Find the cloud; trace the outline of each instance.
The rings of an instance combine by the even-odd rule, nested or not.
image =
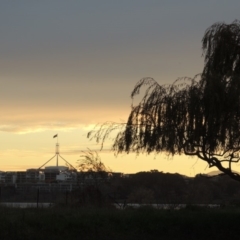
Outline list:
[[[0,120],[0,132],[8,132],[22,134],[37,132],[42,132],[47,130],[64,131],[72,131],[76,129],[80,129],[85,132],[89,131],[94,128],[95,125],[99,123],[103,123],[107,121],[112,121],[121,122],[120,118],[127,119],[127,112],[120,108],[111,109],[103,108],[92,109],[92,108],[86,110],[82,109],[81,111],[77,109],[61,108],[57,109],[45,108],[37,108],[31,107],[23,109],[15,108],[2,109],[2,116]]]
[[[59,125],[59,123],[55,123],[54,126],[50,125],[46,122],[45,123],[31,122],[26,122],[24,123],[18,122],[18,124],[14,123],[6,124],[0,124],[0,131],[3,132],[8,132],[22,134],[31,133],[42,132],[48,130],[62,130],[70,128],[65,125],[66,124]]]
[[[39,123],[35,122],[27,122],[29,123],[21,124],[21,123],[17,125],[13,124],[4,125],[0,125],[0,132],[7,132],[21,134],[33,133],[42,132],[49,130],[60,131],[67,132],[72,131],[75,129],[80,129],[84,131],[88,131],[88,129],[90,129],[91,124],[89,127],[85,125],[79,124],[70,123],[64,122],[61,123],[57,122],[53,122],[50,126],[48,122]]]
[[[31,150],[26,150],[11,148],[9,149],[4,150],[6,151],[1,151],[0,156],[2,158],[3,158],[11,156],[17,156],[17,158],[25,158],[26,156],[31,157],[35,157],[40,154],[35,151]]]

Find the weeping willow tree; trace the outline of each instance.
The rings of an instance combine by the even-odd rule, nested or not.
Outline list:
[[[164,152],[171,155],[184,154],[191,156],[196,156],[207,163],[211,167],[216,167],[225,174],[240,182],[240,175],[234,171],[234,167],[240,160],[239,152],[240,148],[240,31],[240,22],[235,20],[232,24],[216,23],[207,29],[202,40],[203,55],[205,60],[204,68],[202,73],[197,75],[193,78],[183,78],[176,81],[171,85],[159,85],[153,78],[144,78],[139,81],[134,88],[130,97],[134,99],[144,87],[145,92],[141,101],[137,104],[133,105],[130,113],[127,122],[123,124],[105,124],[95,131],[89,132],[89,137],[95,139],[103,144],[105,140],[113,130],[120,127],[118,133],[114,139],[112,149],[117,153],[127,152],[144,153],[160,153]]]

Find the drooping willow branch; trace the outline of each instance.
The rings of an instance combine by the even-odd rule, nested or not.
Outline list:
[[[240,181],[240,176],[232,170],[232,165],[239,162],[240,140],[240,23],[235,20],[232,24],[218,23],[213,25],[207,29],[202,41],[203,45],[203,53],[205,57],[205,65],[202,73],[197,75],[193,78],[181,78],[170,85],[160,85],[152,78],[144,78],[139,81],[134,88],[131,94],[133,100],[144,89],[142,100],[136,104],[132,104],[131,110],[126,123],[117,124],[115,123],[107,123],[97,127],[100,127],[89,133],[89,138],[94,138],[102,145],[112,132],[116,130],[118,134],[114,135],[112,149],[117,153],[128,152],[134,152],[138,154],[143,152],[150,153],[154,152],[157,153],[163,152],[174,155],[177,154],[185,154],[191,156],[196,156],[209,164],[209,167],[216,167],[221,171],[236,180]],[[224,163],[228,163],[227,167]]]

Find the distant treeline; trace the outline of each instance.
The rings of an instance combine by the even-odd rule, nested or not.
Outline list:
[[[154,170],[149,172],[141,172],[132,175],[128,178],[116,178],[111,181],[112,194],[115,199],[124,199],[130,203],[138,203],[142,204],[147,203],[166,203],[205,204],[240,204],[240,184],[227,176],[218,176],[210,177],[203,175],[197,175],[193,178],[189,178],[178,174],[165,173]]]
[[[149,172],[141,172],[124,177],[120,174],[115,174],[111,177],[106,177],[106,179],[96,177],[95,181],[78,183],[78,185],[71,189],[58,192],[56,186],[47,188],[43,192],[40,188],[39,201],[44,202],[56,202],[58,201],[70,204],[95,204],[99,205],[107,203],[119,203],[158,204],[210,204],[233,205],[240,205],[240,184],[227,176],[219,176],[211,177],[200,175],[196,175],[193,179],[179,174],[173,174],[160,172],[154,170]],[[21,190],[18,186],[2,186],[1,187],[0,201],[35,201],[37,197],[37,187],[29,185]]]

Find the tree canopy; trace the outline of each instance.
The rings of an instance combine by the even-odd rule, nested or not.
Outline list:
[[[111,172],[111,169],[105,166],[100,157],[96,151],[91,151],[89,148],[88,151],[82,151],[82,155],[81,155],[79,160],[78,161],[78,170],[82,172],[93,172],[97,173],[102,172]]]
[[[160,85],[152,78],[144,78],[139,81],[134,88],[131,94],[133,99],[139,94],[144,86],[145,90],[142,100],[136,104],[132,106],[127,122],[123,124],[106,124],[107,128],[101,127],[96,131],[89,132],[89,136],[103,143],[109,135],[117,126],[121,126],[112,146],[113,150],[118,153],[127,152],[146,153],[158,153],[163,152],[174,155],[177,154],[184,154],[197,157],[208,163],[209,167],[216,167],[221,171],[236,180],[240,181],[240,177],[234,170],[233,165],[238,163],[240,159],[239,153],[240,147],[240,45],[240,21],[235,21],[230,24],[220,23],[215,23],[207,29],[202,40],[202,46],[205,63],[202,73],[199,74],[192,78],[180,78],[170,85]]]

